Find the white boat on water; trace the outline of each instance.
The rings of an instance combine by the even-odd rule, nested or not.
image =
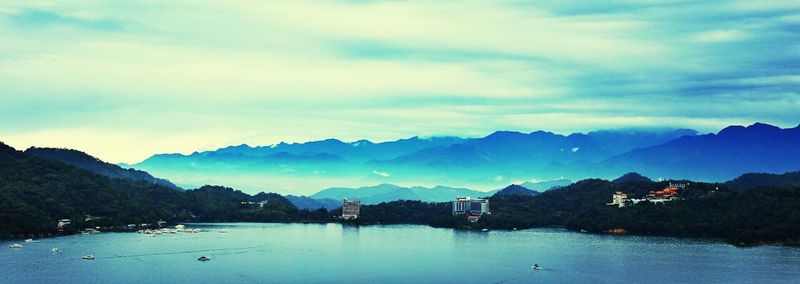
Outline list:
[[[23,241],[27,243],[31,243],[36,242],[34,240],[29,238],[30,239],[26,239]]]
[[[101,232],[97,230],[92,228],[87,228],[81,231],[81,233],[82,235],[97,234]]]
[[[8,246],[11,248],[22,248],[22,245],[17,243],[15,243]]]
[[[94,260],[95,258],[95,256],[93,255],[85,255],[87,256],[83,256],[82,259],[87,260]]]
[[[52,253],[59,253],[60,251],[60,249],[56,247],[54,247],[49,251]]]
[[[210,261],[211,259],[210,257],[204,256],[200,256],[198,259],[198,261]]]

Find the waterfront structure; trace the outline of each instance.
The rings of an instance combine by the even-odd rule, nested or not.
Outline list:
[[[343,199],[342,206],[342,214],[341,218],[347,220],[352,219],[356,219],[359,217],[360,211],[360,200],[349,201],[348,199]]]
[[[71,220],[69,219],[60,219],[58,222],[57,227],[59,228],[63,228],[64,226],[71,225]]]
[[[453,215],[459,215],[466,214],[474,216],[480,216],[484,214],[489,214],[489,202],[487,199],[483,199],[467,197],[458,197],[452,204],[452,211]]]
[[[612,195],[612,201],[611,203],[607,203],[607,205],[612,206],[617,206],[620,208],[624,207],[626,202],[628,201],[628,195],[623,192],[618,191],[613,194]]]

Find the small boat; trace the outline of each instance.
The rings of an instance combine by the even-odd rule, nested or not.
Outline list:
[[[87,256],[83,256],[82,259],[87,260],[94,260],[95,258],[95,256],[93,255],[85,255]]]
[[[8,246],[11,248],[22,248],[22,245],[17,243],[15,243]]]
[[[228,231],[223,229],[224,230],[220,230],[217,232],[222,233],[228,233]]]
[[[34,240],[29,238],[30,239],[26,239],[23,241],[27,243],[31,243],[36,242]]]
[[[81,230],[81,234],[85,235],[92,234],[97,234],[101,232],[97,230],[92,228],[87,228],[82,231]]]
[[[486,229],[482,229],[481,232],[487,232],[490,230],[488,229],[484,228]]]
[[[49,251],[52,253],[59,253],[60,251],[60,249],[56,247],[53,248]]]
[[[533,264],[535,265],[531,266],[531,269],[536,270],[540,270],[543,268],[537,264]]]
[[[205,256],[201,256],[196,260],[201,261],[209,261],[212,259],[209,257]]]

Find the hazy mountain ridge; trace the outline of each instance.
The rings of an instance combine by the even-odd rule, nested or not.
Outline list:
[[[542,192],[567,186],[573,183],[571,180],[565,179],[558,179],[554,180],[535,182],[525,182],[519,185],[521,186],[534,191]]]
[[[732,180],[725,182],[725,185],[738,190],[747,190],[762,187],[800,187],[800,171],[793,172],[789,172],[782,174],[754,173],[748,173],[740,176]]]
[[[66,163],[71,165],[106,177],[144,181],[149,183],[156,184],[175,189],[181,189],[167,179],[157,178],[151,175],[147,172],[131,168],[126,169],[119,166],[105,162],[97,158],[83,152],[77,150],[52,148],[42,148],[32,147],[24,151],[24,153],[35,156],[42,159],[53,161]]]
[[[611,158],[600,164],[601,172],[629,170],[653,177],[676,177],[697,180],[724,181],[748,172],[781,173],[800,169],[800,127],[782,129],[778,127],[761,123],[756,123],[749,126],[729,126],[716,133],[696,136],[685,136],[660,145],[638,149]]]
[[[323,208],[328,210],[332,210],[341,207],[341,200],[336,200],[328,198],[323,198],[317,199],[305,196],[286,195],[285,198],[290,201],[292,205],[299,209],[317,210],[318,209]]]
[[[493,197],[496,196],[517,195],[528,196],[535,196],[539,194],[540,194],[540,192],[533,190],[527,188],[520,185],[514,184],[512,184],[501,190],[492,195]]]
[[[379,143],[362,140],[348,143],[333,139],[300,143],[253,147],[246,145],[233,146],[189,155],[171,154],[155,155],[134,166],[169,178],[181,184],[219,183],[254,190],[264,186],[290,188],[306,195],[333,183],[354,186],[385,183],[420,184],[445,184],[458,187],[489,189],[517,181],[565,178],[575,180],[591,177],[612,178],[634,171],[655,178],[683,177],[707,181],[723,181],[747,172],[764,172],[779,173],[800,169],[800,135],[796,134],[798,128],[784,129],[759,123],[746,127],[730,126],[715,134],[697,135],[697,131],[686,129],[629,130],[604,130],[563,135],[542,131],[528,132],[498,131],[484,137],[467,139],[450,137],[428,138],[412,138]]]

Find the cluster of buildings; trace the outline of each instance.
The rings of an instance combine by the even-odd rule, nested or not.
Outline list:
[[[642,198],[638,199],[629,198],[626,193],[619,191],[612,194],[612,201],[606,205],[611,206],[624,207],[631,204],[636,204],[640,202],[648,202],[656,204],[660,204],[678,199],[680,191],[685,189],[688,184],[680,183],[670,183],[667,187],[661,190],[655,191],[649,191],[649,193]]]
[[[243,205],[252,206],[256,206],[259,208],[263,208],[268,202],[268,200],[265,200],[261,201],[242,201],[241,204]]]
[[[342,203],[342,214],[341,218],[345,220],[357,219],[359,217],[360,211],[360,200],[357,200],[351,201],[345,198]]]
[[[485,199],[466,197],[457,197],[455,201],[453,201],[452,206],[452,211],[453,215],[467,215],[467,219],[471,222],[477,222],[483,214],[490,214],[489,209],[489,201]]]
[[[477,222],[483,214],[490,214],[489,209],[489,201],[486,199],[467,197],[457,197],[455,201],[452,202],[452,215],[467,215],[467,219],[472,222]],[[342,210],[341,219],[346,220],[351,220],[359,218],[360,212],[360,200],[354,200],[342,199]]]

